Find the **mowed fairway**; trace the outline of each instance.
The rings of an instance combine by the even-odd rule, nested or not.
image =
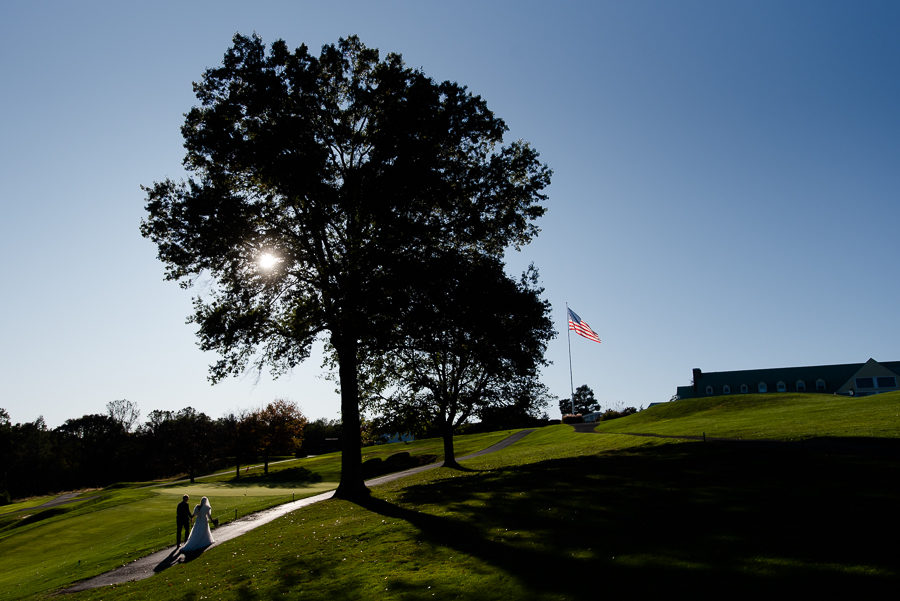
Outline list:
[[[76,501],[56,508],[13,513],[14,509],[27,509],[55,498],[50,496],[14,504],[0,515],[0,601],[25,598],[43,591],[51,591],[104,572],[175,544],[175,506],[183,494],[190,494],[192,507],[204,496],[209,496],[214,516],[224,523],[248,514],[293,500],[316,495],[336,487],[340,471],[340,453],[331,454],[271,464],[269,475],[263,475],[259,465],[241,473],[241,480],[233,480],[234,471],[198,478],[196,484],[125,484],[85,493]],[[365,448],[363,459],[383,459],[401,451],[429,461],[441,447],[441,440],[424,440],[407,444],[401,443]],[[485,448],[506,437],[509,431],[459,437],[457,447],[459,455]]]
[[[174,508],[182,494],[190,494],[193,505],[204,495],[209,496],[216,517],[223,521],[233,520],[236,512],[242,515],[302,496],[310,496],[334,487],[333,483],[321,483],[305,488],[272,488],[259,486],[236,488],[221,484],[196,484],[157,489],[110,491],[93,500],[63,507],[69,511],[36,523],[0,533],[0,556],[2,563],[0,574],[0,599],[18,599],[38,591],[52,589],[108,570],[175,543]]]

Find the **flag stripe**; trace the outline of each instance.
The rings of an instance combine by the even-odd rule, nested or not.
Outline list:
[[[588,324],[581,319],[575,312],[567,308],[568,314],[568,324],[569,330],[574,331],[579,335],[595,342],[601,343],[601,340],[597,334],[590,328]]]

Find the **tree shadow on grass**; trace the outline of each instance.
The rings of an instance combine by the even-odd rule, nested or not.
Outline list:
[[[362,465],[362,472],[365,479],[375,478],[384,475],[398,472],[431,464],[437,461],[437,456],[432,454],[412,455],[408,452],[401,452],[390,455],[385,459],[377,457],[366,460]]]
[[[900,445],[898,441],[830,439],[790,443],[717,442],[672,444],[594,456],[557,460],[464,475],[404,489],[397,504],[374,497],[359,503],[368,510],[413,524],[426,542],[473,556],[506,573],[531,592],[593,600],[599,592],[632,596],[680,592],[694,596],[761,593],[783,587],[802,588],[805,594],[846,592],[858,597],[900,584],[896,540],[900,532],[896,511],[900,497]],[[403,598],[430,598],[434,590],[424,593],[412,584]],[[402,575],[397,576],[394,590],[403,588]]]
[[[263,486],[261,487],[281,488],[292,485],[301,486],[321,482],[322,476],[303,467],[294,467],[259,475],[245,476],[228,480],[230,486],[240,487]]]

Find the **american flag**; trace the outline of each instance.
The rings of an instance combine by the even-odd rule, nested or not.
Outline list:
[[[601,344],[601,340],[597,334],[590,328],[588,324],[581,319],[575,312],[568,308],[568,328],[581,336]]]

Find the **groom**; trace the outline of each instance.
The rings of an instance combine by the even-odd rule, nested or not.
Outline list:
[[[188,502],[189,496],[185,494],[181,502],[177,504],[176,515],[177,528],[176,541],[176,547],[181,545],[181,535],[182,527],[184,530],[184,539],[186,543],[190,530],[192,517]]]

